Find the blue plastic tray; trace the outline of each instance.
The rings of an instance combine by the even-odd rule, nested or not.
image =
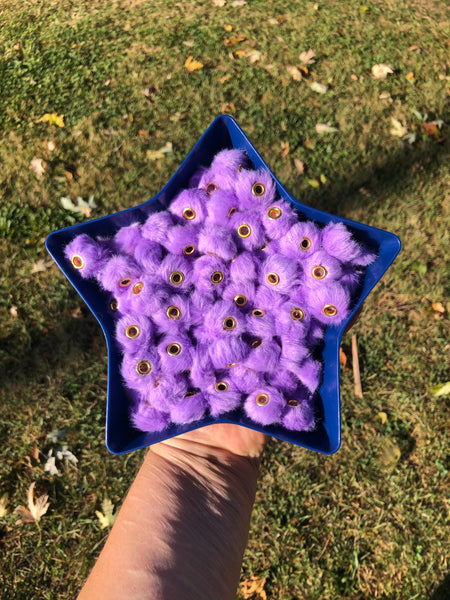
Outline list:
[[[340,411],[339,350],[341,338],[348,323],[372,289],[384,274],[400,250],[401,244],[397,236],[389,232],[328,214],[302,204],[287,192],[273,174],[234,119],[226,114],[216,118],[201,137],[179,168],[162,190],[151,199],[139,206],[97,219],[52,232],[45,241],[47,249],[65,275],[81,296],[100,323],[106,338],[108,353],[108,380],[106,422],[106,445],[111,453],[120,454],[148,446],[162,440],[211,423],[237,423],[307,448],[327,454],[335,453],[340,447]],[[344,222],[358,240],[378,250],[378,257],[367,269],[361,288],[360,296],[348,318],[337,326],[327,326],[322,356],[324,364],[324,377],[319,392],[318,412],[320,417],[318,427],[312,432],[293,432],[278,426],[261,427],[251,421],[240,409],[228,414],[226,418],[215,419],[209,416],[198,422],[182,426],[174,425],[162,432],[146,433],[136,430],[130,422],[128,393],[123,384],[120,373],[121,353],[114,340],[114,321],[107,308],[109,296],[103,293],[95,281],[81,278],[64,256],[64,248],[74,237],[82,233],[92,236],[112,236],[120,228],[138,221],[142,223],[151,212],[165,209],[178,192],[187,187],[190,179],[200,166],[209,166],[216,153],[225,148],[238,148],[246,151],[255,168],[268,170],[276,183],[280,197],[291,203],[309,219],[321,223]]]

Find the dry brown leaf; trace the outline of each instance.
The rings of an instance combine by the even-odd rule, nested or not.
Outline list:
[[[410,81],[414,81],[415,79],[415,77],[413,72],[409,72],[406,76],[406,79]]]
[[[302,81],[303,76],[302,75],[301,71],[296,67],[291,65],[287,65],[286,69],[290,75],[291,75],[294,80],[299,82]]]
[[[314,148],[314,144],[311,139],[308,138],[303,141],[303,146],[308,150],[313,150]]]
[[[43,259],[38,259],[33,265],[31,270],[31,274],[40,273],[40,272],[44,272],[50,267],[54,264],[52,260],[46,261]]]
[[[381,411],[377,413],[377,420],[378,418],[383,426],[387,421],[387,413],[383,411]]]
[[[18,313],[17,306],[12,306],[9,310],[10,313],[14,320],[18,318]]]
[[[185,40],[184,42],[183,40],[183,45],[185,45],[187,47],[193,47],[195,43],[193,40]]]
[[[240,43],[246,40],[246,37],[244,36],[237,36],[233,38],[225,38],[224,42],[226,46],[230,46],[236,44],[236,43]]]
[[[211,5],[212,3],[212,6],[222,7],[225,6],[226,2],[226,0],[212,0]]]
[[[255,49],[250,50],[245,52],[245,56],[249,59],[250,63],[253,64],[261,59],[263,56],[262,52],[259,51]]]
[[[30,167],[33,171],[35,173],[37,180],[41,179],[42,175],[45,173],[47,165],[45,161],[44,160],[40,158],[34,157],[30,162]]]
[[[304,164],[300,159],[296,158],[294,158],[294,162],[296,170],[299,175],[303,175],[305,170]]]
[[[290,150],[290,146],[289,141],[287,141],[281,143],[280,153],[282,158],[284,158],[288,155]]]
[[[225,31],[230,32],[234,29],[233,28],[232,25],[224,25],[224,27]]]
[[[56,147],[55,143],[51,140],[45,140],[44,145],[50,152],[52,152],[54,151]]]
[[[306,52],[302,52],[299,56],[299,59],[302,64],[306,65],[313,64],[315,61],[315,54],[314,50],[310,48]]]
[[[376,79],[386,79],[387,75],[395,73],[394,72],[394,70],[392,66],[387,64],[381,63],[382,64],[377,64],[372,67],[371,72],[373,78]]]
[[[74,318],[78,319],[83,318],[83,316],[82,309],[79,307],[77,307],[71,311],[71,316]]]
[[[246,0],[233,0],[233,2],[231,2],[231,6],[233,7],[237,7],[246,5],[247,4]]]
[[[241,582],[241,592],[244,599],[247,600],[252,598],[254,600],[267,600],[267,596],[264,587],[267,578],[252,577]]]
[[[194,60],[193,56],[189,55],[185,62],[185,67],[188,72],[192,72],[199,69],[203,68],[204,65],[200,61]]]
[[[319,134],[330,133],[334,133],[340,131],[335,127],[331,126],[327,124],[321,123],[317,123],[315,127],[316,132]]]
[[[341,366],[345,369],[347,364],[347,356],[343,350],[341,346],[339,352],[339,361]]]
[[[8,502],[8,493],[4,493],[0,498],[0,518],[4,517],[8,512],[7,508]]]
[[[402,138],[403,137],[408,134],[408,129],[397,119],[393,117],[391,117],[391,125],[390,134],[396,137]]]
[[[34,496],[35,481],[30,486],[28,492],[28,508],[21,506],[18,507],[13,511],[19,515],[23,523],[37,522],[47,511],[49,507],[48,499],[48,495],[45,494],[39,497],[35,501]]]
[[[445,309],[442,303],[440,302],[434,302],[431,304],[433,311],[443,314],[445,313]]]

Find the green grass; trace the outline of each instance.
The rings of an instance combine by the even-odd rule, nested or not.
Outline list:
[[[445,598],[450,592],[448,574],[448,420],[449,398],[432,396],[430,387],[448,380],[449,120],[448,10],[445,2],[336,2],[250,1],[242,7],[213,7],[210,2],[110,1],[31,0],[25,4],[4,0],[0,7],[0,250],[3,264],[0,282],[0,442],[4,450],[0,470],[0,495],[9,492],[9,512],[0,519],[0,597],[11,598],[74,598],[92,566],[106,536],[94,514],[106,496],[119,506],[142,458],[142,451],[121,458],[109,455],[104,444],[106,348],[98,325],[54,265],[40,273],[31,273],[36,260],[47,259],[43,241],[48,232],[84,219],[61,208],[60,196],[96,196],[95,218],[145,201],[161,188],[215,116],[224,111],[232,113],[288,190],[308,204],[397,233],[403,241],[403,252],[366,302],[366,308],[357,326],[364,398],[355,398],[351,370],[342,370],[342,449],[330,458],[273,440],[265,455],[242,577],[266,577],[266,597],[280,600],[361,598],[414,599]],[[50,508],[39,524],[21,524],[13,509],[26,501],[27,489],[36,480],[36,494],[49,494]],[[61,466],[60,477],[43,472],[47,451],[65,442],[80,462]],[[312,47],[317,58],[304,82],[293,81],[285,66],[299,65],[298,54]],[[445,121],[439,142],[427,135],[416,112]],[[412,145],[391,135],[392,116],[417,135]],[[396,72],[383,81],[369,77],[375,63],[391,63]],[[174,151],[161,161],[149,162],[146,151],[159,148],[171,140]],[[64,129],[37,121],[43,114],[64,114]],[[47,172],[38,180],[29,165],[35,156],[46,161]],[[315,130],[316,123],[329,123],[339,128],[339,133],[320,136]],[[190,54],[205,66],[190,75],[183,65]],[[45,436],[55,429],[65,429],[65,440],[53,443]],[[315,81],[329,85],[326,95],[316,94],[308,85]],[[242,52],[261,51],[261,59],[252,64]],[[294,157],[305,163],[306,175],[296,173]],[[393,447],[401,451],[399,460],[386,459]],[[228,47],[223,40],[240,36],[247,38]],[[442,302],[446,313],[435,313],[432,302]],[[315,188],[308,183],[324,175],[326,181]],[[350,357],[350,337],[345,337],[342,346]],[[282,144],[288,142],[290,152],[283,157]],[[377,414],[387,413],[384,425]]]

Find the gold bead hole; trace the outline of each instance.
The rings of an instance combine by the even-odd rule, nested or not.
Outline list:
[[[181,345],[180,344],[175,342],[176,343],[172,343],[167,346],[166,351],[169,356],[176,356],[180,354],[182,349]]]
[[[196,249],[194,245],[192,244],[189,245],[183,248],[183,254],[188,256],[193,254],[194,253]]]
[[[236,320],[232,317],[226,317],[223,322],[223,329],[226,330],[233,330],[236,326]]]
[[[134,325],[130,325],[126,328],[125,333],[126,337],[130,339],[136,339],[140,334],[140,328],[136,325],[132,324]]]
[[[242,224],[237,228],[237,232],[240,238],[248,238],[251,234],[251,229],[250,225],[246,224]]]
[[[112,299],[110,303],[110,307],[111,311],[116,312],[119,308],[119,304],[117,300],[116,299]]]
[[[327,274],[327,272],[326,268],[321,265],[320,265],[313,267],[312,273],[313,277],[317,280],[320,280],[325,278]]]
[[[119,282],[119,286],[122,287],[128,287],[131,283],[132,282],[131,278],[128,277],[123,279]]]
[[[224,279],[224,275],[223,272],[219,271],[216,271],[212,273],[211,278],[211,283],[215,285],[216,285],[220,284],[223,280]]]
[[[300,249],[304,251],[306,251],[310,248],[312,244],[310,239],[307,237],[303,237],[299,244]]]
[[[142,376],[147,375],[151,372],[152,368],[152,366],[150,362],[146,360],[142,360],[137,363],[136,368],[137,373]]]
[[[278,285],[280,281],[280,278],[278,274],[271,272],[273,273],[269,273],[266,278],[268,283],[271,285]]]
[[[184,274],[179,271],[175,271],[170,274],[170,275],[169,279],[172,284],[177,286],[182,284],[182,283],[184,279]]]
[[[218,187],[214,182],[210,182],[205,186],[205,190],[207,194],[207,195],[211,195]]]
[[[132,287],[133,294],[137,295],[141,293],[144,287],[144,283],[142,282],[136,282],[138,283],[134,284],[133,289]]]
[[[262,339],[256,339],[251,343],[251,347],[254,349],[257,348],[263,344]]]
[[[255,182],[252,187],[252,192],[254,196],[259,197],[265,194],[265,187],[263,183],[259,182]]]
[[[181,316],[181,309],[174,305],[170,305],[172,306],[169,306],[166,312],[167,317],[172,320],[178,320]]]
[[[71,261],[73,265],[76,269],[82,269],[85,265],[84,261],[82,257],[78,255],[73,255]]]
[[[296,407],[300,405],[300,401],[296,399],[290,399],[287,401],[287,405],[290,407]]]
[[[267,215],[269,219],[274,220],[281,218],[282,212],[280,208],[275,206],[276,207],[272,207],[267,211]]]
[[[328,304],[323,307],[322,311],[325,315],[329,317],[335,317],[338,311],[336,306],[329,304]]]
[[[195,219],[196,215],[196,213],[194,209],[190,208],[185,208],[182,213],[183,217],[187,220],[191,220]]]
[[[269,400],[269,398],[268,394],[264,393],[261,393],[257,395],[255,399],[255,403],[259,406],[264,406],[268,404]]]
[[[303,320],[305,315],[304,311],[300,308],[298,307],[294,307],[290,312],[291,319],[295,321],[301,321]]]
[[[237,210],[237,207],[231,207],[229,210],[227,215],[229,219]]]
[[[215,386],[215,390],[218,392],[224,392],[228,390],[229,386],[227,382],[223,381],[218,381],[220,382],[216,382]]]
[[[245,295],[241,294],[234,296],[234,301],[237,306],[242,307],[246,305],[248,301],[247,297]]]
[[[254,309],[251,314],[253,316],[259,318],[263,317],[265,315],[265,311],[262,309],[257,309],[259,308],[255,309]]]

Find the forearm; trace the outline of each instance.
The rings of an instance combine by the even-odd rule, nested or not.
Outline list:
[[[113,598],[165,600],[235,599],[242,558],[247,540],[251,512],[255,494],[259,458],[239,456],[227,450],[208,447],[195,441],[175,438],[167,443],[157,445],[150,450],[138,475],[128,494],[102,553],[78,600]]]

